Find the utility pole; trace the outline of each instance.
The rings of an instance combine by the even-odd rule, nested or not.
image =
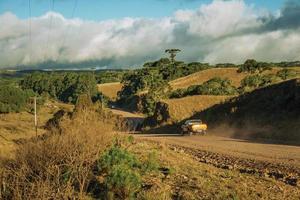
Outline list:
[[[37,99],[35,95],[34,100],[34,112],[35,126],[36,138],[38,136],[37,123]]]
[[[34,112],[34,125],[35,129],[36,137],[38,136],[38,125],[37,110],[37,98],[35,95],[34,97],[30,97],[30,99],[33,99],[33,102],[34,106],[33,104]]]

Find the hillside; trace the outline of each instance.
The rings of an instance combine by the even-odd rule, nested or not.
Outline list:
[[[221,96],[201,95],[197,95],[193,96],[190,96],[182,98],[174,99],[169,99],[162,101],[168,104],[169,109],[169,113],[171,117],[171,119],[176,121],[178,120],[182,120],[190,117],[197,112],[199,112],[212,106],[220,103],[225,101],[227,99],[231,97],[227,96]]]
[[[26,112],[22,112],[20,113],[16,113],[0,114],[0,157],[14,157],[14,151],[19,140],[28,139],[35,136],[34,119],[34,115],[30,113]],[[52,118],[54,113],[61,109],[71,111],[74,107],[71,105],[49,101],[43,106],[38,110],[38,135],[44,134],[45,132],[44,126],[49,119]]]
[[[174,91],[175,90],[181,88],[186,88],[190,86],[195,85],[201,84],[215,77],[227,78],[232,81],[232,84],[237,87],[239,87],[242,79],[248,75],[250,74],[244,73],[239,73],[237,72],[237,68],[231,68],[213,68],[205,70],[200,71],[187,76],[182,77],[169,82],[169,83]],[[121,89],[123,85],[119,82],[114,82],[110,83],[98,84],[98,90],[104,94],[105,95],[112,99],[116,99],[117,95],[117,94]],[[275,74],[280,70],[283,68],[274,68],[270,71],[263,72],[263,74]],[[300,73],[300,67],[294,67],[289,69],[297,70],[299,75]]]
[[[297,199],[300,190],[298,186],[289,185],[284,182],[277,181],[268,176],[264,177],[240,172],[245,169],[245,163],[237,162],[236,169],[229,169],[221,166],[229,166],[226,162],[236,161],[231,157],[219,157],[222,155],[210,152],[194,150],[158,142],[154,143],[144,138],[129,136],[125,134],[115,134],[110,124],[106,122],[104,113],[94,112],[94,110],[77,110],[71,116],[65,115],[59,124],[62,131],[61,134],[50,134],[46,137],[19,144],[15,151],[18,156],[12,160],[3,160],[3,164],[0,169],[0,188],[5,188],[5,192],[0,192],[0,199],[128,199],[201,199],[205,198],[210,199],[256,199],[260,198],[267,199]],[[222,165],[215,160],[222,159]],[[203,159],[205,153],[205,163],[199,159]]]
[[[96,85],[98,86],[98,90],[103,93],[103,94],[111,99],[116,99],[117,95],[117,93],[121,90],[122,86],[122,84],[118,82],[114,82],[112,83],[108,83],[100,84]]]
[[[250,74],[244,73],[239,73],[237,72],[238,68],[213,68],[209,69],[197,72],[188,76],[187,76],[171,81],[170,84],[174,90],[177,89],[182,88],[186,88],[193,85],[198,85],[215,77],[226,78],[227,78],[232,81],[232,84],[237,87],[240,86],[241,80],[245,78],[245,77]],[[275,74],[280,70],[283,68],[273,68],[271,71],[266,71],[262,73],[264,74]],[[294,68],[290,68],[299,72],[300,72],[300,68],[296,67]]]
[[[224,124],[235,129],[234,135],[240,137],[263,138],[278,140],[287,140],[296,142],[300,142],[300,136],[299,132],[300,128],[300,79],[294,79],[259,89],[253,91],[232,99],[225,103],[213,106],[201,112],[192,117],[199,117],[208,122],[211,127],[217,127]]]
[[[237,68],[211,68],[213,69],[209,69],[197,72],[188,76],[177,79],[170,82],[170,86],[171,85],[173,89],[185,88],[190,86],[193,85],[201,84],[206,81],[207,81],[212,78],[217,77],[228,78],[232,81],[233,85],[238,86],[240,85],[240,81],[248,74],[243,73],[239,73],[237,72]]]

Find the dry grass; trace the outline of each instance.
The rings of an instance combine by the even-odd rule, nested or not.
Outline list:
[[[182,120],[186,118],[191,117],[195,112],[199,112],[216,104],[218,104],[225,101],[227,99],[231,97],[229,96],[221,96],[201,95],[196,95],[194,96],[190,96],[182,98],[176,99],[172,99],[164,100],[169,106],[169,111],[172,119],[175,120]]]
[[[177,79],[170,82],[171,85],[173,89],[184,88],[188,87],[192,85],[196,85],[201,84],[206,81],[212,78],[217,77],[228,78],[232,81],[233,85],[238,86],[240,85],[240,81],[248,74],[243,73],[239,73],[237,72],[237,68],[212,68],[214,69],[209,69],[198,72],[195,73],[188,76]]]
[[[240,81],[248,75],[247,73],[239,73],[237,72],[237,68],[211,68],[213,69],[209,69],[197,72],[193,74],[171,81],[170,82],[172,89],[186,88],[192,85],[197,85],[209,80],[210,79],[216,77],[229,78],[232,82],[234,86],[240,86]],[[123,85],[119,82],[113,82],[115,83],[110,83],[98,84],[98,90],[104,94],[105,95],[114,100],[116,99],[117,95],[117,94],[121,89]],[[274,68],[270,71],[267,71],[263,73],[265,74],[275,74],[280,70],[283,68]],[[289,68],[300,72],[300,67],[295,67],[293,68]]]
[[[186,88],[192,85],[198,85],[215,77],[227,78],[232,81],[232,84],[237,87],[240,86],[241,80],[250,74],[244,73],[239,73],[237,72],[237,68],[211,68],[213,69],[202,70],[204,71],[197,72],[188,76],[177,79],[170,82],[170,84],[173,89]],[[283,68],[274,68],[270,71],[266,71],[262,74],[275,74],[280,70]],[[291,68],[298,71],[300,71],[300,68]]]
[[[0,194],[2,198],[9,199],[75,199],[87,199],[87,187],[94,177],[92,170],[100,154],[111,142],[113,138],[111,132],[114,124],[104,123],[103,119],[99,113],[87,111],[84,111],[79,114],[72,117],[65,116],[61,122],[62,134],[57,134],[49,133],[47,138],[40,140],[33,140],[19,146],[14,160],[8,160],[2,165],[6,166],[1,170],[1,181]]]
[[[37,140],[21,145],[17,152],[16,159],[7,161],[5,168],[0,169],[0,194],[2,198],[7,199],[91,199],[95,198],[89,192],[93,186],[97,190],[101,190],[102,185],[94,185],[93,183],[100,181],[101,175],[94,174],[95,165],[101,154],[112,142],[114,133],[112,130],[113,125],[104,120],[101,113],[87,110],[76,113],[73,117],[65,116],[61,122],[62,134],[53,134],[43,140]],[[249,175],[241,174],[235,171],[219,169],[212,166],[200,163],[184,152],[177,152],[170,150],[165,144],[155,144],[140,139],[138,142],[134,142],[126,148],[143,160],[152,152],[156,153],[161,170],[156,173],[151,173],[142,177],[144,185],[137,194],[137,199],[255,199],[297,199],[299,196],[299,189],[273,180]],[[107,199],[104,195],[100,197]]]
[[[122,84],[118,82],[113,82],[115,83],[110,83],[98,84],[98,90],[103,93],[103,94],[111,99],[115,100],[117,98],[117,94],[121,89],[123,85]]]
[[[142,155],[152,151],[158,152],[160,164],[170,170],[170,174],[163,181],[159,180],[159,177],[153,177],[151,181],[153,185],[144,195],[145,199],[247,199],[299,199],[300,195],[299,187],[293,187],[272,179],[255,176],[252,175],[242,174],[236,171],[220,169],[203,163],[198,162],[191,156],[183,152],[173,151],[163,144],[152,144],[140,138],[139,141],[135,146],[131,147],[135,152]]]
[[[14,156],[14,152],[16,148],[15,142],[21,139],[28,139],[35,136],[34,119],[34,115],[30,113],[26,112],[22,112],[19,113],[0,114],[0,157],[11,158]],[[43,106],[38,111],[38,134],[41,135],[45,133],[43,127],[48,120],[53,117],[53,114],[60,109],[64,109],[70,111],[73,109],[73,106],[71,105],[49,101]]]

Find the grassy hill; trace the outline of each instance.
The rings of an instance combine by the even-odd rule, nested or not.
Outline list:
[[[169,82],[169,83],[174,91],[175,90],[181,88],[186,88],[193,85],[198,85],[203,83],[215,77],[226,78],[227,78],[232,81],[232,84],[237,87],[239,87],[241,83],[241,80],[245,78],[245,77],[250,74],[244,73],[239,73],[237,72],[238,68],[237,68],[231,67],[233,68],[213,68],[205,70],[200,71],[184,77],[179,78]],[[110,83],[98,84],[98,90],[101,92],[105,95],[112,99],[116,99],[117,95],[117,94],[121,89],[123,85],[119,82],[114,82]],[[274,68],[270,71],[266,71],[262,73],[264,74],[275,74],[280,70],[284,68]],[[298,76],[300,76],[300,67],[292,67],[294,68],[289,68],[298,71]]]
[[[0,188],[4,190],[0,194],[0,199],[70,199],[74,198],[79,199],[200,199],[204,197],[210,199],[296,199],[299,195],[299,188],[271,179],[214,166],[210,164],[200,162],[196,157],[178,148],[171,148],[165,143],[157,143],[141,138],[129,136],[125,134],[116,134],[111,128],[112,119],[107,119],[104,113],[85,109],[76,111],[71,115],[65,116],[60,122],[61,134],[50,133],[45,137],[29,141],[25,141],[16,148],[16,157],[10,160],[0,159],[3,163],[0,168]],[[210,154],[214,156],[219,154]]]
[[[283,82],[255,90],[252,92],[234,98],[224,103],[216,105],[194,115],[193,117],[199,117],[206,121],[212,127],[217,127],[225,124],[235,129],[234,135],[239,137],[262,138],[281,140],[295,141],[300,142],[300,83],[300,79],[295,79]]]
[[[171,99],[163,100],[168,106],[169,108],[169,112],[171,119],[176,121],[185,119],[190,117],[197,112],[199,112],[208,108],[212,106],[223,102],[227,99],[231,97],[227,96],[222,96],[202,95],[196,95],[194,96],[190,96],[182,98],[175,99]]]
[[[237,72],[237,68],[211,68],[213,69],[209,69],[198,72],[195,73],[175,80],[169,82],[172,88],[172,89],[185,88],[190,87],[188,86],[200,84],[212,78],[217,76],[220,77],[226,77],[230,79],[233,83],[233,85],[238,86],[240,85],[240,81],[248,74],[243,73],[239,73]],[[117,93],[121,90],[122,86],[122,84],[118,82],[112,82],[114,83],[110,83],[98,84],[98,90],[104,94],[105,95],[112,99],[114,99],[117,97]]]
[[[110,83],[98,84],[98,90],[103,93],[103,94],[111,99],[116,99],[117,95],[117,94],[121,89],[122,88],[122,84],[119,82],[112,82],[114,83]]]
[[[237,72],[238,68],[213,68],[209,69],[197,72],[188,76],[183,77],[172,81],[170,83],[173,89],[186,88],[193,85],[198,85],[203,83],[215,77],[226,78],[227,78],[232,81],[232,84],[237,87],[240,86],[241,80],[245,78],[245,77],[250,74],[244,73],[239,73]],[[274,68],[270,71],[263,72],[267,74],[269,73],[274,74],[283,68]],[[300,67],[299,69],[296,70],[300,70]],[[297,68],[292,68],[295,69]]]
[[[173,99],[168,99],[163,101],[168,105],[169,110],[169,114],[172,119],[176,121],[185,119],[191,117],[193,114],[198,113],[208,108],[224,102],[227,99],[229,99],[234,96],[225,96],[203,95],[196,95],[192,96],[189,96],[181,98]],[[227,78],[232,81],[232,84],[238,88],[241,84],[241,80],[247,76],[252,74],[246,73],[238,73],[236,68],[213,68],[194,73],[185,77],[180,78],[170,82],[173,89],[184,88],[194,85],[201,84],[206,81],[214,77]],[[271,70],[267,70],[261,74],[275,74],[279,71],[283,69],[282,68],[274,68]],[[293,70],[298,71],[298,77],[300,77],[300,68],[294,67]],[[253,107],[257,107],[254,104]]]
[[[28,139],[35,136],[34,119],[34,114],[26,112],[22,112],[20,113],[16,113],[0,114],[0,157],[7,157],[9,158],[14,156],[14,152],[16,147],[16,142],[20,139]],[[61,109],[67,110],[69,111],[73,109],[73,106],[71,105],[49,101],[43,106],[38,110],[38,135],[44,134],[46,130],[43,127],[48,120],[53,117],[54,113]]]

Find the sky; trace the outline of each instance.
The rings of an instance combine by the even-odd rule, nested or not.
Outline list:
[[[140,66],[145,62],[158,59],[164,56],[164,49],[171,48],[179,48],[183,51],[178,55],[178,59],[188,62],[194,61],[214,63],[241,63],[248,58],[252,58],[262,61],[289,61],[300,60],[300,0],[13,0],[0,0],[0,68],[13,68],[17,66],[41,63],[51,60],[58,62],[77,62],[93,60],[98,60],[100,65],[115,68],[126,68]]]
[[[179,9],[194,9],[211,2],[211,0],[54,0],[54,6],[52,6],[53,0],[31,0],[32,10],[32,16],[36,17],[42,15],[52,9],[56,12],[58,12],[68,18],[72,16],[72,11],[75,3],[77,4],[76,17],[88,20],[96,20],[119,19],[125,17],[142,17],[153,18],[166,17],[171,15]],[[8,11],[13,13],[23,19],[28,17],[28,0],[0,0],[0,14]],[[283,4],[285,0],[246,0],[245,2],[256,7],[268,9],[272,11],[278,10]]]

